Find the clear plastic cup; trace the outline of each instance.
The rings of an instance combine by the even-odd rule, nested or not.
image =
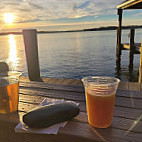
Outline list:
[[[117,92],[118,85],[120,81],[119,79],[112,77],[96,77],[90,76],[92,77],[84,77],[82,80],[83,83],[85,88],[86,104],[88,117],[88,121],[91,126],[99,128],[106,128],[110,126],[112,122],[113,113],[115,100],[116,90]]]
[[[1,72],[0,75],[0,113],[4,113],[3,114],[14,112],[18,110],[19,94],[19,78],[21,74],[20,72],[12,71],[8,71],[6,72]]]

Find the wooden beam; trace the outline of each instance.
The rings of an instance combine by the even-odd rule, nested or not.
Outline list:
[[[122,9],[118,9],[118,14],[119,18],[118,16],[119,25],[117,31],[117,39],[116,52],[116,65],[118,69],[120,68],[121,58],[121,37],[122,23],[122,11],[123,13]]]
[[[139,5],[142,1],[142,0],[130,0],[126,1],[118,5],[117,6],[118,9],[128,9],[132,7],[132,9],[141,9],[142,7],[139,7]],[[136,5],[137,5],[137,6],[136,7]]]
[[[27,29],[29,30],[24,30],[22,31],[24,40],[25,48],[26,57],[28,70],[29,79],[32,81],[42,81],[41,77],[40,76],[39,60],[38,55],[38,50],[37,37],[37,33],[36,29]]]
[[[139,83],[142,83],[142,41],[141,39],[141,43],[140,54],[140,59],[139,72]]]
[[[140,54],[141,43],[134,43],[134,49],[135,49],[134,53],[136,54]],[[130,44],[128,43],[124,43],[120,45],[122,45],[122,50],[130,50]]]
[[[130,31],[130,46],[129,59],[129,71],[132,72],[133,68],[133,64],[134,54],[135,48],[134,43],[134,39],[135,31],[136,30],[132,29]]]
[[[122,4],[117,5],[118,10],[119,9],[123,9],[123,6],[124,8],[127,4],[128,5],[132,4],[135,0],[129,0],[127,1],[120,3]]]

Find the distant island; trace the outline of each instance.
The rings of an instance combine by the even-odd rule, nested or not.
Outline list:
[[[86,29],[78,30],[74,30],[60,31],[37,31],[38,34],[51,33],[57,33],[72,32],[78,32],[93,31],[98,31],[111,30],[115,30],[119,27],[115,26],[107,26],[109,27],[104,27],[94,28]],[[138,26],[140,25],[132,25],[130,26],[122,26],[122,29],[126,29],[137,28],[135,29],[139,28],[142,28],[142,25]],[[23,33],[21,32],[2,32],[4,33],[0,33],[0,35],[4,35],[13,34],[18,35]]]

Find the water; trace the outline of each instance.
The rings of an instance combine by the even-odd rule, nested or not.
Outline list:
[[[122,51],[122,57],[121,72],[118,74],[116,70],[115,60],[116,48],[116,31],[91,31],[87,32],[62,33],[42,34],[38,34],[39,59],[40,63],[41,77],[67,78],[80,79],[85,76],[95,75],[96,76],[111,76],[118,77],[124,81],[130,80],[128,81],[136,81],[134,75],[137,74],[139,65],[139,55],[135,55],[134,59],[134,74],[133,74],[129,74],[128,70],[129,58],[129,51]],[[0,60],[6,60],[10,66],[12,70],[22,71],[24,76],[27,76],[27,71],[23,39],[22,35],[5,35],[0,37]],[[129,35],[129,30],[124,30],[123,33],[122,42],[129,42],[128,33]],[[142,35],[142,30],[138,29],[136,32],[135,42],[140,42]]]

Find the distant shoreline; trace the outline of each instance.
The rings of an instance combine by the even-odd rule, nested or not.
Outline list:
[[[44,34],[51,33],[58,33],[73,32],[78,32],[93,31],[100,31],[111,30],[115,30],[119,27],[115,26],[107,26],[109,27],[104,27],[94,28],[86,29],[78,30],[74,30],[60,31],[37,31],[38,34],[43,34],[46,33]],[[134,29],[142,28],[142,25],[138,26],[139,25],[135,26],[131,25],[133,26],[123,26],[122,29],[127,29],[136,28]],[[3,32],[5,33],[0,33],[0,35],[7,35],[11,34],[18,35],[22,34],[22,32]]]

